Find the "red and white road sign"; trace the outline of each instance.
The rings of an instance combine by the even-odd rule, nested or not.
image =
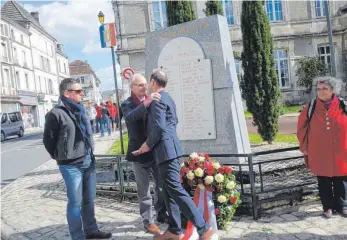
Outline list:
[[[134,74],[134,70],[132,68],[128,67],[128,68],[123,69],[122,74],[123,78],[125,78],[127,80],[131,79],[131,78]]]

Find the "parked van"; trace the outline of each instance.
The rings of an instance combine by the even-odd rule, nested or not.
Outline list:
[[[18,135],[18,137],[23,137],[24,135],[24,127],[22,117],[20,112],[12,112],[10,113],[1,113],[1,142],[3,142],[6,138],[8,136]]]

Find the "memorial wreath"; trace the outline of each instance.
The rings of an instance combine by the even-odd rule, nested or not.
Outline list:
[[[227,221],[230,222],[237,208],[241,202],[239,193],[236,184],[235,177],[232,173],[232,168],[228,166],[224,166],[214,159],[213,159],[207,154],[194,152],[186,159],[184,161],[181,166],[180,173],[181,178],[180,180],[184,188],[189,192],[194,192],[194,202],[204,213],[205,220],[212,220],[207,214],[214,215],[217,222],[218,229],[225,229]],[[208,206],[208,201],[210,200],[212,206]],[[202,192],[206,196],[200,196]]]

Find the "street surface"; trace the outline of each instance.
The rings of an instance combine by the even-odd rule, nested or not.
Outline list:
[[[25,134],[23,138],[14,137],[10,137],[5,141],[1,145],[1,188],[5,186],[16,179],[38,167],[44,163],[51,159],[49,155],[46,151],[44,147],[42,142],[43,132],[37,133],[31,133]]]

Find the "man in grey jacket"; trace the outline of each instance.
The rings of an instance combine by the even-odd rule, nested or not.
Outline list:
[[[70,235],[73,240],[96,239],[107,239],[112,237],[112,233],[107,233],[100,231],[96,223],[94,207],[94,201],[96,193],[96,181],[95,160],[93,152],[94,146],[90,123],[86,116],[84,107],[81,103],[84,94],[80,84],[75,80],[71,78],[66,78],[61,83],[59,88],[60,94],[59,102],[46,116],[43,140],[46,149],[52,158],[56,160],[63,178],[65,182],[68,200],[67,207],[67,218]]]

